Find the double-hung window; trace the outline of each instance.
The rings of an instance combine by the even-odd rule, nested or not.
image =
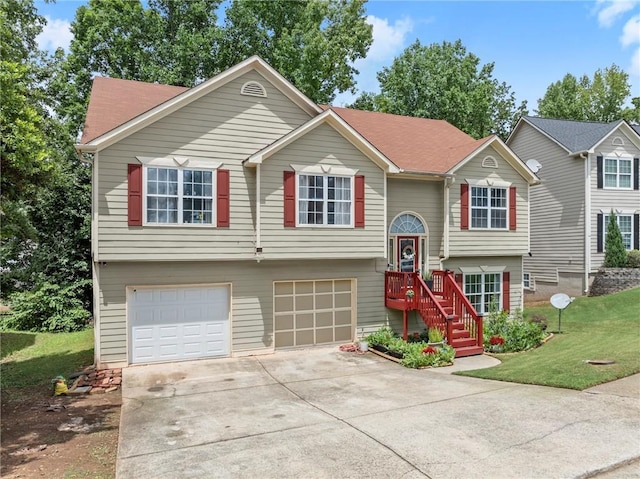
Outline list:
[[[485,314],[491,312],[493,308],[501,309],[502,301],[502,273],[474,273],[474,274],[464,274],[464,288],[465,294],[478,313]]]
[[[616,215],[616,219],[620,232],[622,236],[624,246],[626,250],[631,250],[633,243],[633,215]],[[606,241],[606,233],[609,223],[610,219],[610,215],[604,215],[603,241],[603,245]]]
[[[632,159],[610,158],[604,158],[604,187],[608,188],[632,189]]]
[[[145,171],[145,218],[147,224],[213,224],[214,218],[214,193],[215,175],[214,170],[194,169],[175,167],[166,167],[146,166]]]
[[[297,178],[298,196],[297,194],[298,225],[337,226],[353,226],[353,177],[346,176],[299,174]]]
[[[494,229],[507,229],[508,225],[507,221],[508,213],[507,188],[503,187],[471,186],[471,228]]]

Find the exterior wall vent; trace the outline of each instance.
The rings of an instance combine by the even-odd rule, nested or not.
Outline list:
[[[614,137],[612,141],[612,145],[619,146],[624,146],[624,140],[620,137]]]
[[[483,159],[482,163],[482,167],[485,168],[498,168],[498,164],[497,160],[493,157],[492,156],[488,156]]]
[[[267,97],[266,91],[264,87],[259,83],[255,81],[249,81],[244,84],[241,89],[241,94],[243,95],[261,97]]]

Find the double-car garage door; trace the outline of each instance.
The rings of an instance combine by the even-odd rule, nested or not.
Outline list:
[[[218,286],[135,288],[129,290],[128,302],[130,363],[146,363],[223,356],[230,355],[230,297],[228,285]]]

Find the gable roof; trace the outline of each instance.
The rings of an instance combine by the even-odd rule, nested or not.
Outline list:
[[[396,165],[408,172],[445,174],[482,144],[484,140],[476,140],[444,120],[436,120],[336,107],[327,107],[335,112]]]
[[[369,142],[357,131],[349,125],[331,109],[327,109],[322,113],[286,135],[277,140],[273,143],[252,155],[243,162],[248,166],[255,166],[262,163],[267,158],[311,131],[322,124],[328,124],[333,128],[381,168],[385,171],[398,174],[401,170],[374,146]]]
[[[95,77],[93,83],[84,128],[80,143],[87,143],[124,123],[182,93],[189,89],[186,87],[174,86],[105,77]]]
[[[507,144],[519,127],[522,122],[526,122],[558,144],[571,154],[589,151],[595,148],[601,142],[612,132],[619,127],[628,128],[629,132],[638,134],[638,129],[632,128],[623,120],[606,123],[602,122],[592,122],[524,116],[519,121],[507,141]]]
[[[310,114],[318,114],[323,110],[314,103],[297,89],[293,85],[258,56],[253,56],[208,80],[192,88],[180,92],[151,108],[137,114],[133,108],[128,112],[135,115],[117,126],[104,130],[111,125],[103,125],[95,126],[90,139],[75,146],[78,151],[94,152],[98,151],[118,141],[160,119],[250,71],[254,70],[258,72],[295,103]],[[97,87],[100,92],[95,92],[98,99],[94,105],[116,100],[109,90],[101,90],[105,82],[98,82]],[[137,102],[137,98],[127,93],[127,98],[132,102]],[[145,83],[151,88],[156,84]]]

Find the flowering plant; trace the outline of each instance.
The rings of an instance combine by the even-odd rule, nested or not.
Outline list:
[[[409,298],[413,298],[415,294],[415,291],[412,289],[407,289],[406,292],[406,296]]]
[[[491,345],[500,345],[504,344],[505,341],[504,338],[500,337],[501,336],[494,335],[493,337],[492,335],[489,341]]]
[[[424,354],[437,354],[438,351],[434,348],[430,346],[427,347],[422,350],[423,355]]]

